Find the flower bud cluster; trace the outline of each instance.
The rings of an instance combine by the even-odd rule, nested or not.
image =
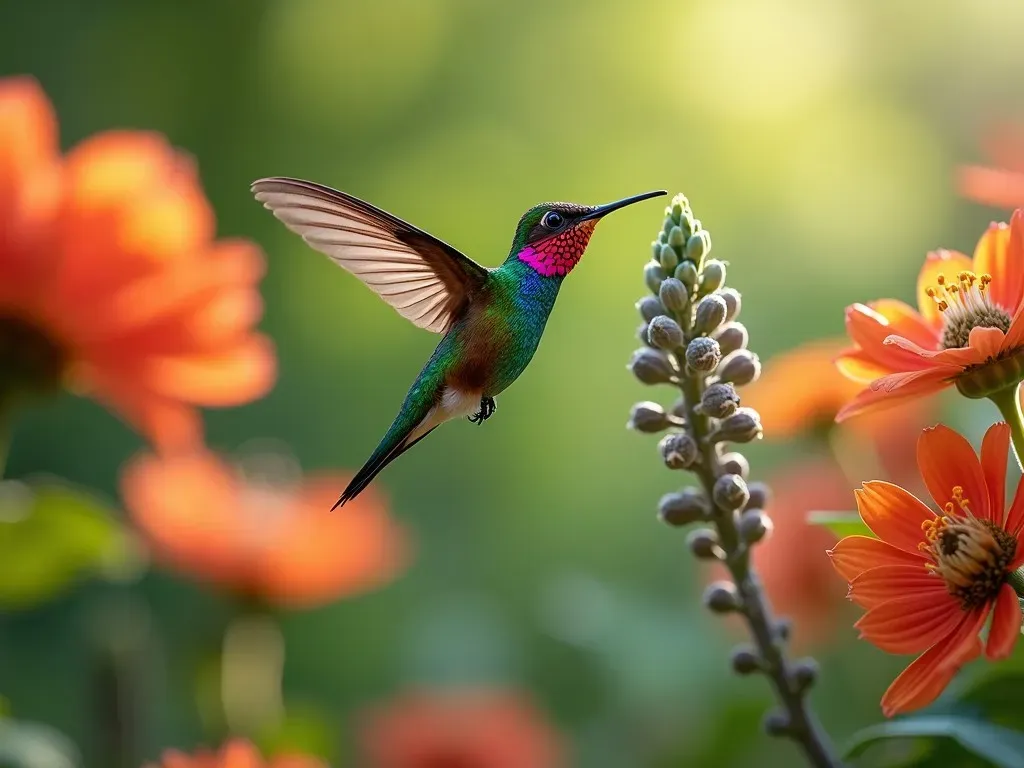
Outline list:
[[[777,684],[800,695],[813,681],[817,671],[812,661],[788,664],[782,654],[788,633],[785,619],[775,620],[760,601],[759,588],[749,586],[750,549],[770,535],[773,525],[765,510],[770,495],[764,483],[748,482],[750,467],[745,455],[724,445],[743,444],[761,437],[762,429],[758,412],[741,404],[740,390],[760,378],[761,366],[758,356],[749,350],[749,334],[739,319],[743,300],[737,289],[726,286],[727,262],[710,257],[711,239],[682,195],[677,195],[666,209],[663,228],[652,245],[652,258],[643,271],[649,293],[635,304],[644,323],[639,332],[645,347],[635,352],[629,368],[643,384],[672,384],[682,396],[668,409],[650,401],[635,404],[628,423],[632,429],[650,434],[669,430],[658,444],[659,458],[669,469],[691,471],[700,483],[662,496],[658,505],[658,517],[672,527],[702,524],[687,535],[688,548],[698,559],[725,562],[736,582],[715,582],[706,589],[703,602],[713,613],[741,613],[752,623],[761,621],[763,630],[753,632],[759,647],[739,647],[733,652],[732,665],[739,674],[762,673],[774,677]],[[778,711],[765,721],[769,732],[791,736],[790,713]]]

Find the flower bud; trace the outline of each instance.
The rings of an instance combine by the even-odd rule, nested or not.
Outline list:
[[[703,393],[700,404],[700,410],[705,414],[713,418],[721,419],[733,414],[739,406],[740,398],[731,383],[712,383]]]
[[[790,639],[792,632],[792,627],[793,623],[791,619],[786,617],[776,619],[773,629],[773,633],[778,640],[782,642],[786,642]]]
[[[659,443],[659,451],[666,466],[671,469],[686,469],[692,466],[697,459],[698,451],[697,444],[691,436],[685,433],[675,433],[664,436]]]
[[[771,519],[764,511],[758,508],[748,508],[741,516],[739,522],[739,531],[744,541],[749,544],[760,542],[769,536],[773,527]]]
[[[819,666],[815,659],[809,657],[798,660],[793,666],[792,671],[792,678],[797,692],[801,694],[805,692],[813,685],[817,678],[819,673]]]
[[[666,494],[662,496],[659,502],[659,517],[666,523],[673,526],[683,526],[708,518],[710,514],[710,507],[702,491],[695,488],[686,488],[679,492]]]
[[[658,261],[651,261],[645,266],[644,273],[644,278],[647,286],[652,293],[657,294],[660,286],[661,281],[666,277],[665,273]]]
[[[652,259],[656,261],[660,260],[660,256],[662,245],[663,243],[656,239],[651,243],[652,251]]]
[[[657,350],[646,348],[642,348],[634,352],[628,367],[637,379],[643,383],[652,385],[670,382],[675,375],[675,371],[667,356]]]
[[[671,407],[670,412],[675,416],[682,419],[686,418],[688,414],[687,405],[686,401],[684,397],[678,397]]]
[[[746,507],[750,508],[765,509],[771,498],[771,492],[769,486],[763,482],[755,482],[748,485],[750,498]]]
[[[703,602],[712,612],[723,614],[739,610],[741,605],[735,586],[729,581],[716,581],[707,586],[703,594]]]
[[[718,330],[712,336],[719,342],[723,355],[726,355],[737,350],[746,348],[749,342],[749,335],[745,326],[737,322],[727,322],[718,328]]]
[[[671,243],[671,235],[669,235],[669,242],[662,246],[659,256],[659,262],[666,274],[672,274],[679,261],[679,257],[676,249]],[[673,232],[679,231],[679,227],[674,227]]]
[[[645,321],[649,322],[658,316],[666,314],[665,309],[662,303],[657,297],[648,295],[639,300],[636,304],[638,310]]]
[[[686,362],[693,370],[703,373],[709,373],[715,369],[720,361],[721,354],[718,342],[710,338],[704,336],[695,338],[687,345],[686,354]]]
[[[668,244],[677,248],[681,248],[686,245],[687,239],[681,227],[677,225],[672,227],[668,234]]]
[[[671,230],[674,225],[670,215],[667,215],[663,223],[663,232],[667,235]]]
[[[711,242],[710,235],[706,230],[698,229],[699,221],[695,219],[693,223],[694,227],[694,232],[687,241],[685,254],[685,258],[696,263],[700,263],[701,259],[711,250]]]
[[[658,261],[660,257],[660,247],[667,243],[667,234],[664,230],[659,232],[658,239],[658,250],[654,254],[654,260]]]
[[[694,330],[699,334],[710,334],[723,323],[727,310],[725,302],[719,295],[709,295],[702,298],[696,306]]]
[[[746,457],[742,453],[736,452],[729,452],[722,455],[720,459],[722,467],[725,472],[737,475],[745,479],[749,474],[749,463]]]
[[[778,737],[788,736],[792,731],[792,727],[788,715],[780,711],[773,711],[766,714],[763,720],[763,726],[767,734],[771,736]]]
[[[739,443],[745,443],[762,436],[762,429],[759,414],[751,408],[741,407],[733,414],[720,422],[717,428],[708,438],[716,442],[729,441]]]
[[[718,369],[718,375],[721,381],[731,383],[737,386],[743,386],[755,382],[760,375],[761,366],[757,355],[744,348],[731,353],[723,359]]]
[[[684,343],[684,334],[677,322],[670,317],[662,315],[651,320],[648,325],[648,340],[653,346],[665,350],[674,350]]]
[[[726,302],[727,308],[726,321],[734,321],[739,314],[741,307],[741,294],[734,288],[729,287],[721,289],[719,294]]]
[[[712,497],[716,505],[724,511],[729,512],[741,509],[746,503],[749,498],[749,493],[745,481],[737,474],[724,474],[716,480],[713,488]]]
[[[731,656],[731,663],[734,670],[741,675],[748,675],[762,670],[762,662],[760,657],[752,647],[744,645],[740,645],[733,649]]]
[[[666,429],[670,424],[667,415],[662,407],[656,403],[647,401],[637,403],[632,407],[627,427],[634,430],[645,433],[655,433]]]
[[[721,547],[719,546],[717,536],[713,530],[706,528],[693,530],[687,537],[687,543],[690,549],[697,558],[702,559],[716,559],[721,560],[725,558],[725,554]]]
[[[677,267],[675,271],[674,276],[683,283],[690,292],[698,282],[698,275],[696,267],[694,263],[690,261],[683,261]]]
[[[660,300],[659,304],[668,310],[678,314],[686,309],[689,303],[689,295],[687,290],[683,283],[674,277],[670,277],[665,279],[661,284],[659,291]]]
[[[671,206],[669,209],[669,214],[674,222],[678,223],[681,219],[683,211],[683,205],[681,200],[678,198],[673,198]]]
[[[704,265],[701,276],[700,287],[702,293],[713,293],[722,288],[725,282],[726,272],[726,266],[724,262],[714,259],[707,261]]]

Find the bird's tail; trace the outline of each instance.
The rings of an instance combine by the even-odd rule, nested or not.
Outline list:
[[[354,498],[369,485],[376,475],[399,456],[428,435],[438,424],[430,424],[430,408],[419,412],[409,413],[404,406],[373,453],[356,474],[332,508],[332,511]]]

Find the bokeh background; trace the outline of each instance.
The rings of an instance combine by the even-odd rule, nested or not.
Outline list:
[[[290,454],[305,471],[355,471],[374,447],[437,338],[404,322],[370,292],[289,233],[252,199],[247,185],[262,175],[295,175],[344,189],[417,224],[489,266],[502,261],[521,211],[547,198],[599,203],[659,186],[686,193],[744,298],[742,318],[763,361],[814,338],[842,336],[844,305],[881,296],[912,300],[915,274],[926,251],[941,246],[970,251],[986,225],[1009,211],[964,201],[956,187],[958,165],[995,162],[986,152],[993,128],[1023,119],[1024,6],[1003,0],[926,8],[917,2],[758,0],[540,2],[282,0],[23,2],[0,2],[0,75],[31,74],[43,85],[58,111],[63,148],[108,128],[154,129],[194,156],[222,235],[252,238],[267,252],[263,329],[276,343],[280,378],[266,399],[206,415],[207,443],[225,454],[272,448]],[[0,615],[0,691],[6,713],[20,723],[45,724],[68,739],[82,767],[138,765],[170,747],[214,746],[238,730],[270,752],[287,748],[322,755],[334,765],[366,765],[364,713],[409,691],[477,687],[517,693],[565,746],[564,764],[596,767],[794,765],[796,750],[762,736],[758,720],[772,700],[765,681],[731,675],[726,650],[741,634],[699,608],[704,574],[686,551],[684,534],[656,521],[656,500],[681,482],[660,465],[653,440],[622,428],[631,403],[651,396],[624,368],[634,346],[643,267],[662,218],[659,205],[631,207],[604,222],[562,292],[539,353],[483,430],[460,422],[442,429],[379,476],[380,501],[411,541],[409,564],[385,583],[308,610],[271,609],[284,638],[252,662],[254,678],[270,675],[283,651],[280,689],[240,695],[274,700],[240,714],[225,711],[224,635],[253,609],[251,603],[147,556],[121,501],[118,478],[145,442],[98,405],[66,395],[18,413],[6,476],[53,475],[98,494],[118,530],[94,534],[136,541],[92,562],[90,544],[59,539],[95,533],[61,526],[0,556],[0,580],[11,597]],[[821,580],[791,578],[790,591],[824,626],[803,644],[825,668],[813,704],[837,740],[880,718],[878,698],[904,662],[856,641],[841,590],[804,598]],[[819,428],[789,440],[771,437],[746,449],[755,479],[778,477],[794,493],[817,476],[803,461],[833,461],[839,441]],[[992,416],[989,405],[939,399],[932,413],[978,437]],[[49,588],[29,552],[84,550],[83,566]],[[834,506],[852,508],[848,490],[864,477],[846,477]],[[772,397],[805,397],[818,380],[805,381]]]

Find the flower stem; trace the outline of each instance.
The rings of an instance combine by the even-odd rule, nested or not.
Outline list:
[[[764,669],[788,718],[787,735],[800,745],[809,763],[817,768],[835,768],[843,764],[834,756],[832,744],[807,705],[804,692],[797,684],[793,663],[787,658],[784,646],[785,633],[776,619],[750,562],[749,549],[739,534],[736,515],[719,513],[715,519],[720,544],[726,555],[724,561],[738,590],[743,606],[742,612],[764,664]],[[706,385],[702,376],[686,376],[681,383],[688,420],[701,452],[701,459],[695,468],[706,495],[711,499],[716,479],[724,472],[714,443],[706,439],[710,430],[709,420],[697,408]]]
[[[989,396],[1010,428],[1014,451],[1019,468],[1024,472],[1024,415],[1021,410],[1020,401],[1020,384],[999,391]]]

